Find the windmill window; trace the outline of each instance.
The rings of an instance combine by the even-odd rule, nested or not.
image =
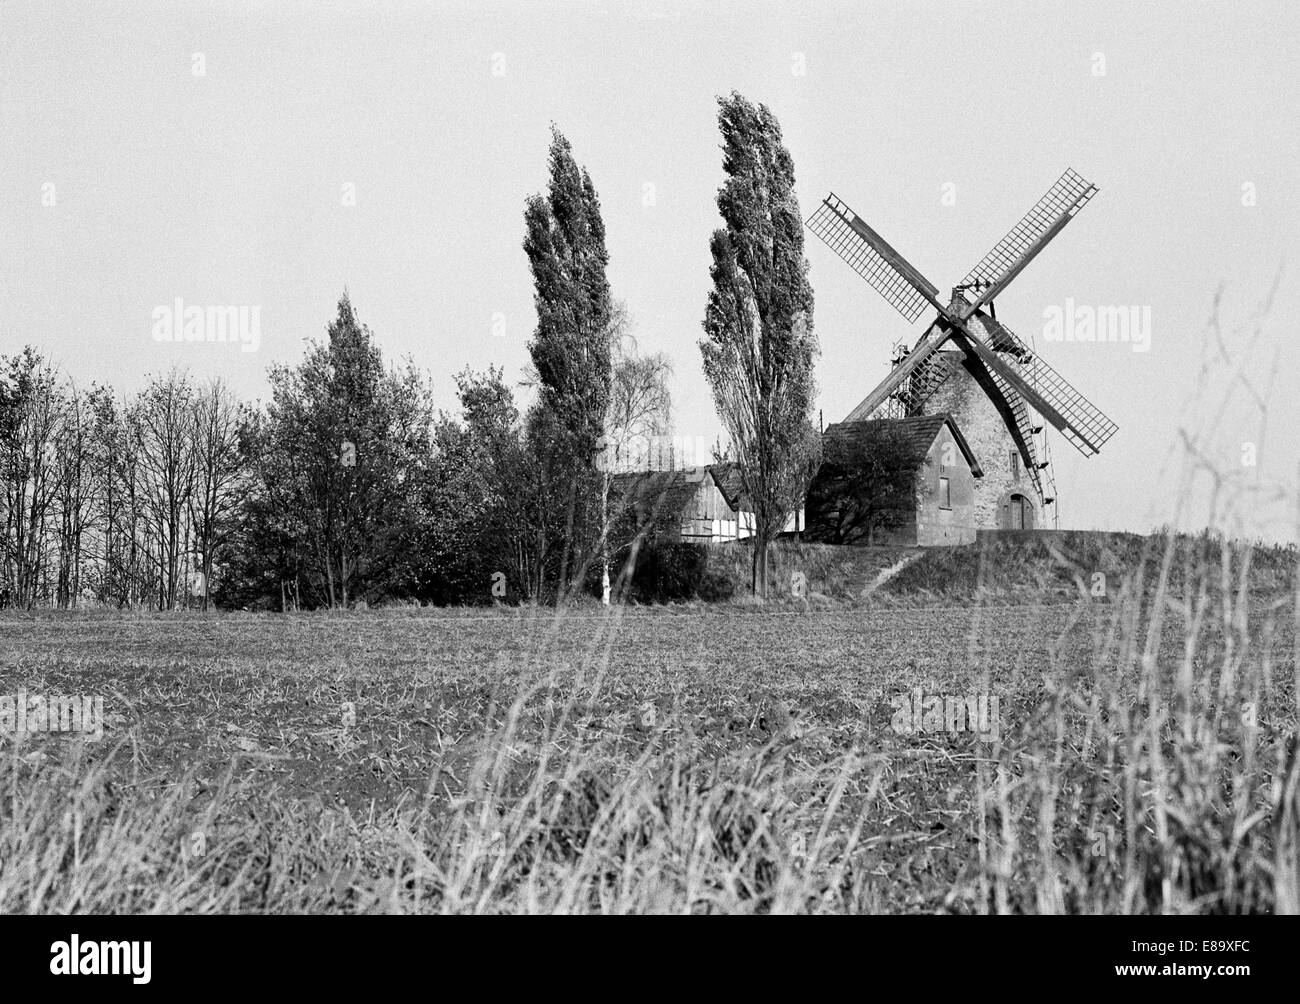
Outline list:
[[[951,509],[950,483],[950,479],[946,477],[939,477],[939,507],[942,509]]]
[[[1019,455],[1017,451],[1013,450],[1009,454],[1009,459],[1011,475],[1013,479],[1018,480],[1020,476],[1020,472]]]

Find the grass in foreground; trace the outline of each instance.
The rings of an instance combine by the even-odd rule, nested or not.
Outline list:
[[[264,911],[287,912],[1294,912],[1298,911],[1295,598],[1244,588],[1244,559],[1190,567],[1178,581],[1157,562],[1151,587],[1132,581],[1114,597],[1030,606],[788,609],[686,608],[568,614],[384,612],[346,616],[42,617],[0,622],[0,693],[103,693],[111,727],[99,745],[55,735],[6,743],[0,753],[0,909],[9,912]],[[887,698],[915,687],[930,693],[1000,695],[1001,744],[981,744],[969,735],[896,735]]]

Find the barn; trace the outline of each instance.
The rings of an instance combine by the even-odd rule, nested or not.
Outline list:
[[[732,462],[699,467],[679,469],[614,473],[611,480],[611,498],[622,499],[622,508],[632,517],[637,528],[655,522],[655,535],[659,540],[698,543],[716,543],[746,539],[754,534],[754,514],[745,492],[738,467]],[[789,518],[784,532],[797,533],[804,528],[804,513],[802,509]]]
[[[934,546],[973,543],[976,538],[976,485],[984,472],[953,417],[947,413],[838,423],[827,428],[823,436],[823,463],[808,490],[806,540],[837,544]]]

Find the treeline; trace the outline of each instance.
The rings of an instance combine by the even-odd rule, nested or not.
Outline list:
[[[237,499],[248,478],[240,436],[241,414],[228,389],[220,380],[201,386],[176,373],[154,380],[131,400],[119,400],[108,387],[78,388],[29,347],[15,357],[0,357],[0,605],[70,607],[87,598],[123,606],[145,605],[171,609],[192,594],[202,571],[210,577],[215,556],[230,541]]]
[[[344,293],[324,341],[312,342],[298,365],[271,367],[269,401],[242,403],[222,380],[198,381],[179,369],[151,377],[141,391],[125,398],[104,385],[79,386],[31,347],[0,359],[0,605],[66,608],[88,603],[169,610],[189,605],[260,609],[336,608],[398,600],[428,603],[558,602],[587,591],[608,601],[629,586],[641,545],[679,514],[623,508],[611,474],[645,439],[670,431],[669,364],[663,355],[639,355],[625,313],[611,295],[604,225],[595,186],[563,135],[553,128],[547,190],[525,200],[523,248],[532,272],[537,325],[529,345],[530,404],[522,410],[499,370],[460,373],[452,411],[436,409],[428,380],[409,363],[390,365]],[[726,180],[717,198],[724,225],[710,238],[712,281],[700,345],[707,379],[755,514],[754,589],[766,595],[766,549],[800,501],[819,455],[811,417],[815,339],[792,164],[771,111],[736,94],[719,100]]]
[[[264,609],[334,608],[396,600],[436,603],[548,601],[586,589],[599,593],[603,529],[608,559],[622,561],[640,528],[604,516],[606,474],[574,464],[570,445],[540,403],[522,417],[500,370],[459,375],[456,413],[435,410],[428,379],[410,365],[389,366],[345,294],[325,341],[311,345],[298,366],[271,368],[269,402],[242,403],[222,380],[198,381],[179,369],[153,376],[134,396],[121,397],[105,386],[80,387],[31,348],[0,360],[0,603],[24,608],[105,605],[169,610],[185,606]],[[632,415],[636,430],[664,428],[668,416],[663,362],[627,356],[616,347],[611,354],[625,386],[656,403]]]

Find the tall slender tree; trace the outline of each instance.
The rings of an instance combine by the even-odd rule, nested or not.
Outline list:
[[[534,428],[551,430],[546,436],[533,436],[534,443],[546,443],[551,452],[552,475],[566,484],[563,551],[560,557],[557,595],[564,596],[572,569],[584,558],[599,504],[594,458],[600,447],[612,380],[610,341],[611,296],[606,271],[609,259],[598,197],[589,174],[575,163],[570,143],[553,125],[547,194],[531,196],[526,202],[524,248],[533,274],[538,324],[529,347],[541,388]]]
[[[812,419],[815,384],[813,368],[818,349],[813,327],[813,296],[803,251],[802,219],[796,195],[793,160],[783,144],[779,123],[769,109],[734,92],[720,101],[718,119],[723,141],[723,167],[727,176],[716,199],[725,226],[711,235],[711,286],[703,324],[706,337],[700,343],[705,374],[712,388],[716,409],[727,431],[754,514],[753,588],[757,595],[767,597],[767,549],[799,505],[816,464],[819,442]]]

